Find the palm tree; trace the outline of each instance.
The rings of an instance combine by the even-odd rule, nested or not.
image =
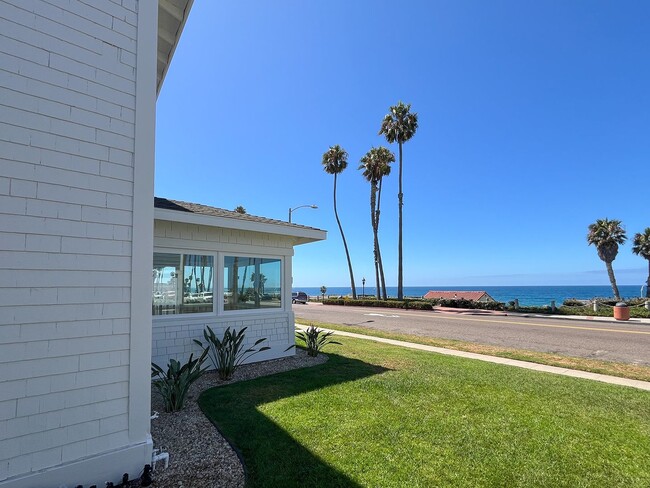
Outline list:
[[[624,243],[627,238],[625,231],[622,227],[620,220],[610,220],[606,219],[599,219],[588,227],[589,231],[587,237],[588,244],[596,247],[599,258],[605,262],[609,278],[615,298],[621,300],[614,273],[612,266],[613,261],[617,255],[619,245]]]
[[[644,230],[643,234],[639,233],[635,234],[633,242],[632,252],[642,257],[648,261],[648,274],[646,292],[646,298],[650,298],[650,226]]]
[[[348,153],[338,145],[330,147],[323,155],[322,162],[325,172],[334,175],[334,188],[333,195],[334,211],[336,219],[342,238],[348,263],[353,300],[357,298],[352,266],[347,244],[337,211],[336,189],[337,185],[337,177],[347,166]]]
[[[324,296],[327,291],[326,285],[325,287],[324,285],[320,287],[320,291],[323,299],[324,301]]]
[[[363,175],[371,185],[370,201],[371,211],[371,223],[373,231],[374,241],[374,250],[375,270],[377,286],[377,299],[380,299],[380,278],[381,280],[381,290],[384,300],[387,300],[387,295],[381,254],[378,237],[378,233],[380,214],[380,206],[381,192],[383,177],[389,175],[391,170],[390,164],[395,162],[395,157],[386,147],[373,148],[361,159],[359,169],[363,171]]]
[[[384,135],[388,143],[398,142],[399,148],[398,219],[398,300],[403,299],[403,263],[402,240],[402,214],[403,202],[402,179],[403,172],[402,157],[403,153],[402,149],[402,145],[413,137],[418,127],[418,117],[417,113],[410,113],[411,104],[405,104],[400,101],[397,105],[390,107],[390,111],[383,119],[379,135]]]

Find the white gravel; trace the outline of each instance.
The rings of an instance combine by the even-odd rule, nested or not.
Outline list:
[[[151,420],[151,432],[155,448],[169,453],[170,457],[169,467],[164,469],[164,462],[158,462],[154,474],[154,486],[160,488],[244,487],[245,477],[242,465],[234,450],[201,411],[196,401],[201,392],[212,387],[295,369],[324,363],[327,359],[327,355],[321,354],[315,358],[308,356],[304,350],[297,348],[295,356],[245,365],[238,370],[230,381],[220,381],[215,372],[208,372],[193,384],[182,411],[173,413],[165,413],[160,395],[156,390],[152,390],[152,410],[158,413],[158,418]]]

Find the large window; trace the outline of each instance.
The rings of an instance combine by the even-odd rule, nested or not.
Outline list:
[[[233,256],[225,256],[223,281],[224,285],[224,310],[228,311],[237,310],[280,308],[282,292],[281,282],[281,260],[276,258],[268,258]]]
[[[153,266],[153,286],[152,309],[153,315],[162,315],[186,313],[204,313],[213,311],[214,258],[211,256],[188,254],[154,253]]]

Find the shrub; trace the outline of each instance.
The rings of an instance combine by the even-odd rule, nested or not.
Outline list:
[[[314,357],[318,356],[318,355],[327,344],[334,344],[341,345],[341,343],[331,339],[331,336],[335,333],[332,331],[326,331],[322,329],[319,329],[312,325],[311,325],[305,330],[296,331],[296,338],[304,341],[306,346],[308,355]],[[291,345],[287,350],[295,346],[296,345]]]
[[[170,412],[181,410],[190,387],[205,371],[202,366],[206,359],[207,351],[204,351],[199,358],[193,360],[193,353],[187,362],[181,366],[180,362],[174,359],[169,360],[167,371],[165,371],[155,363],[152,363],[152,383],[161,395],[163,399],[165,411]]]
[[[465,308],[491,310],[505,310],[505,304],[498,302],[479,302],[462,299],[435,299],[431,300],[413,299],[400,300],[390,299],[386,300],[366,299],[360,299],[356,300],[350,299],[325,299],[322,304],[332,305],[395,308],[404,309],[427,310],[432,310],[434,305],[438,305],[446,307]]]
[[[205,345],[200,341],[195,338],[194,342],[204,349],[204,353],[208,354],[221,380],[229,380],[238,368],[248,359],[252,356],[260,352],[271,349],[267,346],[254,349],[267,338],[259,338],[251,347],[244,349],[243,343],[247,327],[245,327],[238,332],[234,329],[231,331],[229,326],[225,331],[222,339],[217,338],[212,329],[208,325],[204,331]]]

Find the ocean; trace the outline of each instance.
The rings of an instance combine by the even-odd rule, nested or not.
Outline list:
[[[554,300],[559,307],[566,298],[585,299],[591,299],[597,297],[613,297],[611,286],[604,285],[602,286],[419,286],[415,287],[409,286],[404,286],[404,295],[408,297],[421,297],[430,290],[465,291],[485,291],[498,302],[507,302],[518,298],[521,306],[541,306],[548,305]],[[618,285],[621,296],[628,299],[642,296],[640,286],[634,285]],[[325,295],[351,295],[351,287],[328,287]],[[303,288],[294,288],[293,291],[303,291],[311,296],[320,295],[320,287],[305,287]],[[375,286],[365,286],[365,296],[375,296]],[[397,287],[387,287],[387,292],[390,297],[397,297]],[[357,294],[361,295],[363,286],[357,286]],[[643,291],[645,295],[645,286]]]

